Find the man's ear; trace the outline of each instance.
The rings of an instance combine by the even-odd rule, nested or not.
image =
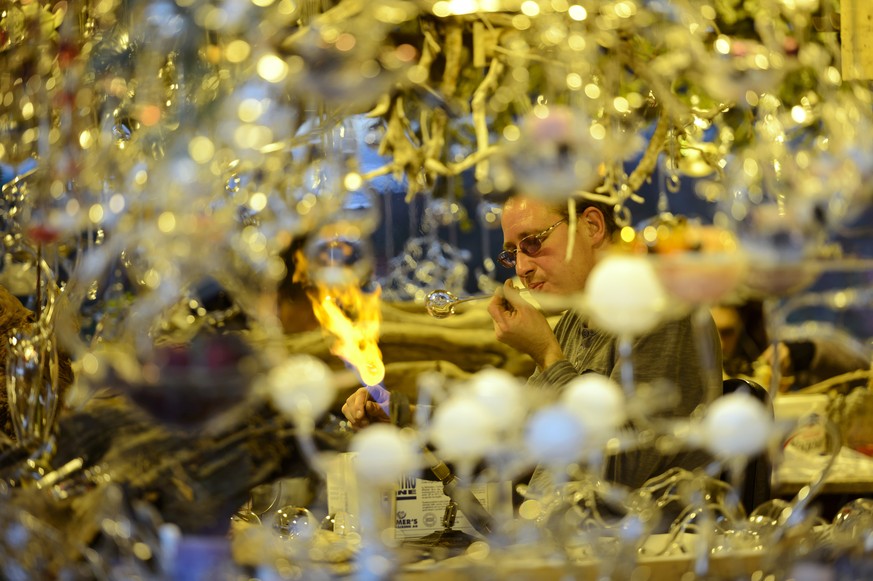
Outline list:
[[[607,235],[605,219],[600,209],[590,206],[583,210],[581,216],[581,226],[586,228],[592,243],[595,247],[599,246],[607,240]]]

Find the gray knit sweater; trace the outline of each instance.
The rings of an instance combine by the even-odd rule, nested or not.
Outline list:
[[[706,343],[714,364],[710,380],[721,386],[721,351],[717,330],[712,319],[708,317],[703,341],[696,340],[691,316],[664,323],[650,334],[640,337],[633,344],[632,357],[635,386],[665,380],[676,386],[680,395],[678,403],[665,412],[666,416],[686,417],[705,399],[704,374],[698,345]],[[559,319],[554,331],[566,358],[542,370],[538,370],[529,378],[528,385],[558,391],[574,378],[584,373],[595,372],[609,377],[621,384],[621,375],[617,340],[615,336],[588,326],[586,321],[570,310]],[[640,450],[624,453],[612,460],[607,469],[607,477],[611,480],[635,488],[672,467],[692,469],[707,463],[708,456],[700,450],[691,450],[674,455],[664,456],[649,447]]]

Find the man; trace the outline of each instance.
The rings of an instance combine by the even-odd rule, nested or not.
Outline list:
[[[552,205],[533,198],[519,196],[510,199],[503,208],[504,250],[497,259],[505,266],[512,267],[524,287],[539,294],[566,295],[582,292],[599,256],[608,250],[617,228],[612,211],[602,204],[580,201],[575,218],[571,218],[566,207]],[[529,355],[538,365],[528,384],[556,391],[581,374],[595,372],[620,382],[620,369],[616,337],[589,326],[584,316],[573,311],[566,311],[552,330],[545,315],[524,299],[511,279],[496,294],[489,306],[497,339]],[[715,369],[703,371],[690,317],[664,323],[651,333],[637,339],[633,345],[634,379],[637,385],[665,380],[676,386],[680,395],[678,403],[670,407],[670,414],[677,417],[688,416],[704,400],[706,372],[715,375],[710,381],[721,381],[721,359],[716,329],[712,324],[710,345],[717,347],[712,355],[717,364]],[[618,455],[609,465],[607,478],[635,488],[671,467],[695,468],[708,461],[705,453],[692,451],[665,457],[649,448]],[[572,248],[571,259],[566,261],[568,243]],[[575,219],[575,233],[571,233],[570,222]]]
[[[504,249],[497,259],[502,265],[512,267],[524,287],[536,293],[566,296],[583,291],[589,275],[600,255],[608,249],[617,227],[611,209],[602,204],[580,201],[575,218],[570,217],[566,206],[555,206],[534,198],[515,195],[504,204],[502,219]],[[562,315],[553,331],[546,316],[522,297],[511,279],[496,292],[488,308],[498,340],[530,356],[538,366],[528,385],[557,392],[581,373],[595,372],[620,380],[616,337],[590,327],[580,314],[568,310]],[[665,323],[651,334],[638,338],[633,345],[634,378],[638,385],[664,379],[677,386],[681,399],[669,409],[675,416],[687,416],[703,401],[705,381],[690,317]],[[610,463],[607,476],[612,480],[636,488],[652,477],[674,466],[692,469],[707,461],[705,454],[693,452],[664,457],[648,448],[624,454]],[[354,427],[388,419],[376,411],[365,390],[359,390],[347,400],[342,410]],[[714,346],[715,380],[721,382],[721,358],[714,324],[710,344]],[[572,248],[571,259],[566,261],[568,242]],[[571,234],[571,219],[575,219],[575,232]]]

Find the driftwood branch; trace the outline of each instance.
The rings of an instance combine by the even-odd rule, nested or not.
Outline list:
[[[637,192],[643,184],[653,173],[657,165],[658,158],[664,147],[671,122],[667,116],[662,114],[659,118],[654,131],[650,139],[644,154],[635,168],[627,180],[627,184],[632,192]]]

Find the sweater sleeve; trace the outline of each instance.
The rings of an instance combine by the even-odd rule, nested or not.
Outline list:
[[[720,388],[721,379],[721,352],[717,330],[710,316],[704,321],[701,329],[696,330],[690,316],[665,323],[652,332],[637,339],[632,345],[632,360],[635,385],[665,380],[679,389],[680,403],[671,409],[671,415],[687,416],[705,399],[707,381]],[[579,375],[590,372],[606,375],[618,383],[622,381],[616,338],[602,332],[587,329],[577,317],[567,316],[561,319],[554,330],[566,358],[543,370],[537,371],[529,380],[529,385],[558,391]],[[707,349],[712,368],[705,368],[700,349]]]
[[[638,339],[632,345],[632,357],[635,385],[665,380],[676,386],[679,393],[677,404],[669,407],[670,416],[688,416],[704,399],[706,381],[718,382],[719,391],[721,386],[721,353],[717,331],[711,317],[701,321],[700,329],[696,329],[691,317],[665,323],[653,332]],[[603,374],[620,383],[621,373],[616,338],[604,332],[588,328],[579,317],[570,314],[563,316],[554,330],[566,358],[531,376],[528,384],[557,393],[568,383],[581,374],[592,372]],[[669,468],[679,467],[691,470],[705,464],[711,459],[700,450],[689,450],[675,454],[665,455],[652,448],[642,448],[628,451],[610,458],[606,473],[610,480],[635,488]],[[705,372],[699,348],[708,349],[712,367]]]
[[[634,379],[636,384],[649,383],[658,380],[666,380],[679,389],[680,403],[670,411],[672,416],[687,416],[705,400],[707,384],[717,389],[716,395],[721,393],[722,373],[722,363],[720,345],[716,327],[710,316],[698,330],[689,316],[663,324],[652,333],[637,340],[633,346]],[[709,365],[704,364],[704,354],[701,350],[707,350],[705,358],[709,360]]]

